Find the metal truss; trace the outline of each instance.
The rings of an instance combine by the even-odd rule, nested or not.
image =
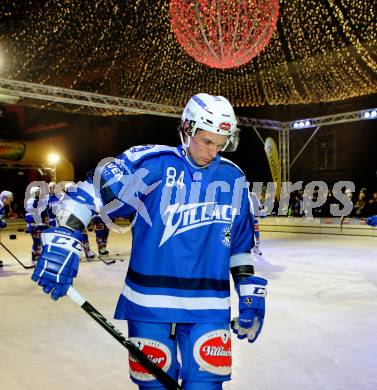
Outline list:
[[[28,99],[61,104],[67,104],[73,106],[89,107],[103,110],[108,113],[125,114],[149,114],[173,117],[181,117],[182,111],[181,107],[153,103],[130,99],[74,90],[63,88],[13,80],[0,79],[0,94],[4,96],[9,96],[9,99],[19,98],[18,104],[22,104],[21,99],[26,103]]]
[[[271,129],[281,131],[286,129],[293,130],[300,130],[306,128],[322,127],[322,126],[352,122],[364,120],[377,119],[377,108],[370,108],[368,109],[331,115],[313,118],[307,118],[286,122],[282,122],[265,119],[257,119],[245,117],[238,117],[238,125],[243,126],[258,127],[263,129]]]
[[[337,124],[352,122],[363,120],[377,119],[377,107],[368,109],[356,111],[325,116],[314,118],[310,118],[292,121],[286,123],[290,130],[298,130],[304,128],[314,127]],[[304,124],[303,127],[299,127],[300,122]],[[304,125],[307,121],[309,125]],[[370,115],[372,111],[374,114]]]
[[[290,150],[289,143],[290,145],[289,133],[290,129],[286,126],[279,131],[279,154],[281,173],[281,182],[286,183],[290,181]]]
[[[146,114],[181,118],[182,107],[152,103],[134,99],[130,99],[74,90],[70,89],[33,83],[10,80],[0,78],[0,102],[15,104],[27,105],[34,101],[48,103],[52,108],[66,110],[74,112],[97,109],[96,114],[104,115]],[[313,137],[312,136],[291,163],[289,153],[289,132],[306,128],[316,128],[315,133],[323,126],[372,119],[377,119],[377,108],[371,109],[344,113],[313,118],[309,118],[286,122],[244,117],[238,117],[238,126],[275,130],[279,132],[279,146],[282,180],[288,182],[290,178],[290,168]]]
[[[0,102],[12,104],[27,104],[33,101],[38,101],[46,103],[50,103],[58,106],[63,104],[72,107],[77,107],[77,109],[72,108],[71,111],[75,112],[80,111],[79,107],[84,108],[91,107],[89,108],[100,109],[102,113],[111,114],[147,114],[180,118],[182,113],[182,107],[152,103],[134,99],[130,99],[75,90],[59,87],[7,79],[0,78]],[[274,121],[266,119],[260,119],[244,117],[239,117],[238,122],[240,126],[254,126],[269,129],[280,130],[282,126],[281,122]]]
[[[256,127],[264,129],[282,130],[283,126],[283,122],[265,119],[259,119],[255,118],[243,117],[237,116],[238,121],[238,125],[240,126],[251,127]]]
[[[146,114],[181,118],[182,107],[154,103],[131,99],[75,90],[64,88],[14,80],[9,80],[0,78],[0,94],[2,101],[11,103],[26,104],[30,101],[42,101],[46,103],[53,103],[79,107],[90,107],[104,110],[104,112],[118,114]],[[374,118],[364,116],[366,111],[371,111],[377,109],[368,109],[370,110],[357,111],[314,118],[309,118],[297,120],[289,122],[282,122],[266,119],[261,119],[245,117],[238,117],[238,125],[248,127],[256,127],[264,129],[282,130],[287,128],[290,130],[298,130],[305,128],[321,126],[370,119]],[[302,127],[297,127],[297,123],[303,123]]]

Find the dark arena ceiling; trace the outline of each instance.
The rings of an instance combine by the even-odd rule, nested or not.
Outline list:
[[[169,19],[169,1],[123,0],[95,0],[9,1],[5,0],[0,2],[0,78],[67,88],[167,105],[183,106],[190,96],[200,91],[226,96],[237,107],[302,104],[337,101],[377,93],[377,46],[377,0],[280,0],[280,16],[271,40],[260,54],[244,65],[229,69],[214,69],[197,62],[185,52],[175,38]],[[23,104],[41,106],[45,103],[25,98]],[[243,1],[232,0],[235,6]]]

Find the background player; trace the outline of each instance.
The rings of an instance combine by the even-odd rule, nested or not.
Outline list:
[[[255,254],[260,255],[261,257],[262,253],[260,250],[260,230],[258,218],[264,218],[266,217],[266,213],[263,206],[260,201],[256,193],[252,192],[250,193],[251,201],[253,206],[254,214],[254,239],[255,241],[253,250]]]
[[[109,229],[98,214],[97,214],[93,216],[93,220],[95,231],[97,247],[98,247],[98,252],[100,256],[105,256],[109,254],[109,252],[107,249],[107,245],[109,233]]]
[[[54,300],[65,295],[78,271],[81,232],[89,223],[94,213],[98,210],[104,221],[120,216],[135,215],[131,259],[124,286],[117,305],[115,318],[128,320],[129,337],[141,348],[160,352],[159,365],[175,378],[182,377],[184,390],[219,390],[231,374],[230,303],[229,270],[239,297],[239,317],[234,319],[232,326],[239,338],[247,338],[251,343],[258,337],[264,321],[265,299],[267,280],[255,276],[251,252],[253,241],[253,216],[251,211],[247,181],[242,171],[230,161],[219,156],[219,151],[234,151],[238,143],[238,130],[233,108],[224,97],[198,93],[190,99],[184,110],[180,126],[181,146],[175,147],[152,145],[133,147],[102,166],[98,166],[93,175],[66,196],[57,216],[60,227],[46,231],[43,235],[43,250],[32,277]],[[142,389],[162,389],[158,382],[130,358],[130,372],[132,380]],[[177,359],[177,347],[181,351],[182,369]]]
[[[51,181],[48,185],[49,190],[48,199],[48,207],[47,211],[48,215],[48,219],[49,227],[56,227],[56,210],[58,206],[61,196],[60,198],[56,192],[56,183]]]
[[[37,261],[39,256],[41,252],[41,235],[42,231],[48,228],[48,223],[49,219],[47,206],[48,198],[44,197],[42,200],[41,195],[41,191],[40,187],[36,186],[32,186],[30,189],[30,198],[27,199],[25,207],[26,214],[25,215],[25,220],[27,224],[27,230],[30,234],[32,238],[32,261]]]
[[[8,205],[10,207],[11,202],[14,200],[12,192],[5,190],[0,193],[0,231],[3,229],[7,226],[6,217],[6,209]],[[2,267],[3,263],[0,259],[0,267],[1,265]]]

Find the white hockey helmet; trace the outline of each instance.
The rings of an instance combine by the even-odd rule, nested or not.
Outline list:
[[[50,188],[55,188],[56,186],[56,182],[52,182],[54,181],[50,182],[49,182],[48,186],[50,190]]]
[[[9,191],[5,190],[0,193],[0,200],[3,201],[7,199],[7,198],[11,198],[9,199],[13,200],[13,193]]]
[[[41,191],[40,187],[36,186],[32,186],[30,189],[30,195],[33,197],[39,196]]]
[[[239,130],[237,127],[237,120],[233,108],[228,100],[222,96],[214,96],[204,93],[200,93],[191,97],[183,111],[181,121],[180,132],[181,130],[181,140],[183,129],[187,129],[188,136],[193,137],[199,129],[211,132],[216,134],[228,136],[228,143],[223,147],[222,151],[235,151],[238,145],[239,139]],[[183,144],[184,147],[188,147],[188,145]]]

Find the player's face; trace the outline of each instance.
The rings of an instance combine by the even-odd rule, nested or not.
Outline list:
[[[193,160],[198,166],[206,166],[216,157],[218,153],[226,144],[227,140],[227,136],[223,135],[216,134],[203,130],[198,130],[195,135],[191,140],[189,148],[188,148],[190,156]]]
[[[6,205],[10,205],[13,200],[13,197],[6,197],[3,202],[5,206]]]

